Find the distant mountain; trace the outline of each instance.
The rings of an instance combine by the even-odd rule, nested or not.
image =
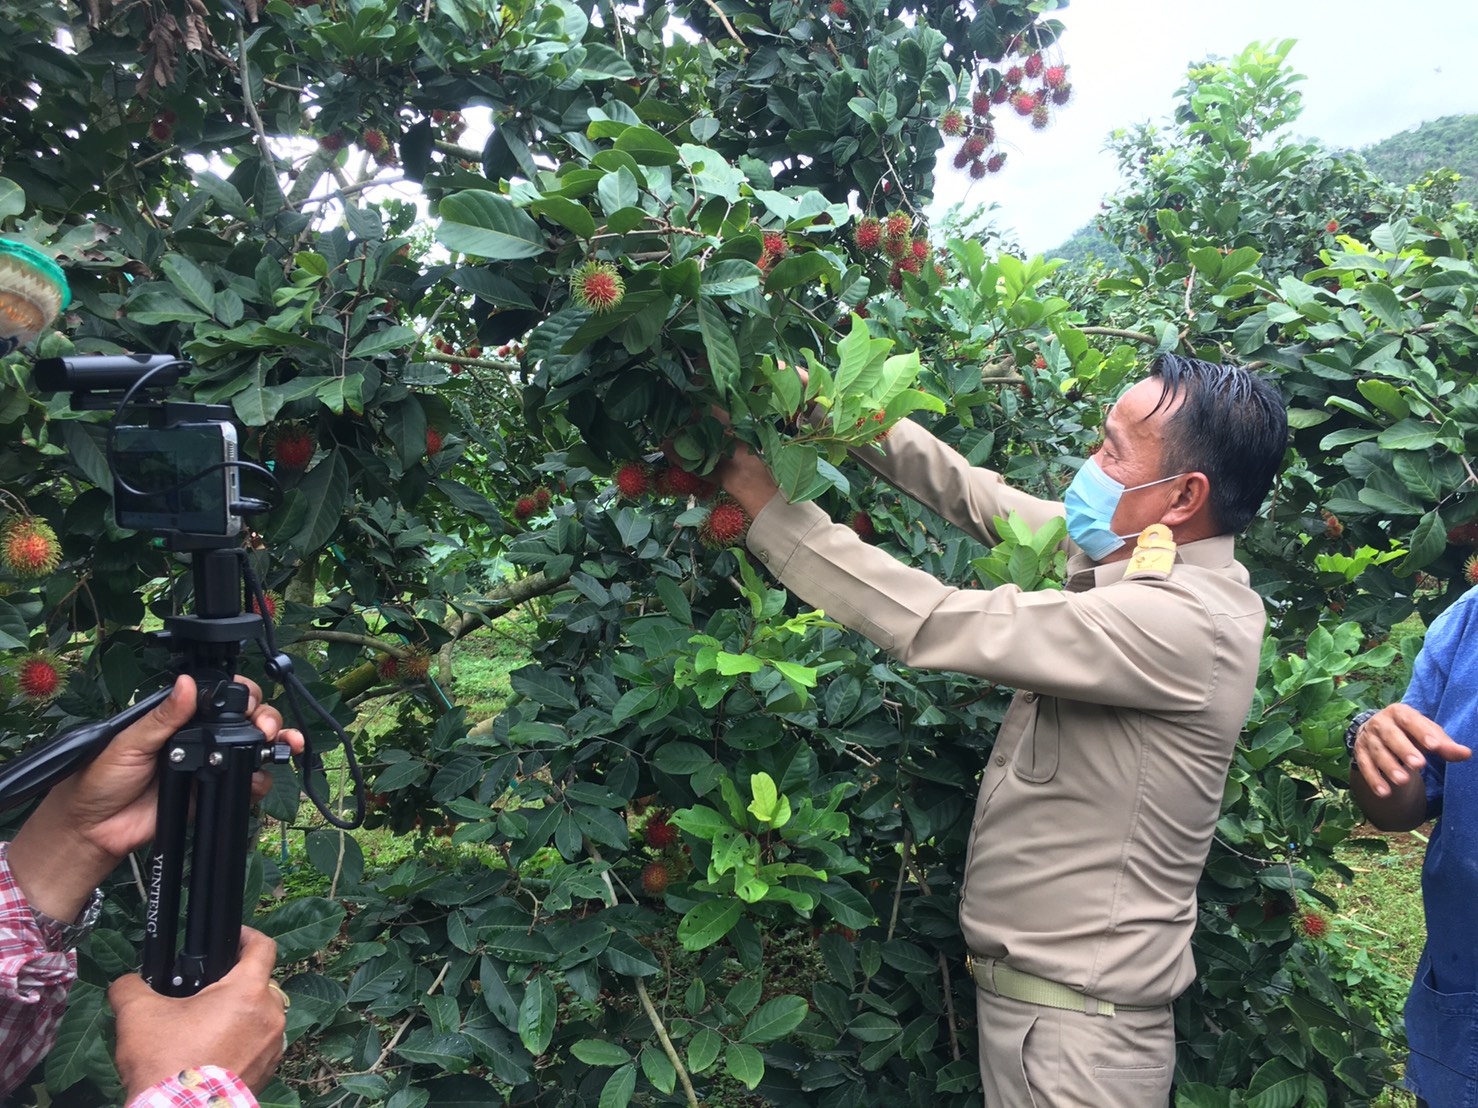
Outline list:
[[[1411,185],[1427,173],[1446,167],[1458,173],[1462,179],[1456,190],[1456,200],[1478,204],[1478,114],[1450,116],[1427,122],[1369,146],[1359,151],[1373,172],[1393,184]],[[1057,248],[1045,252],[1047,256],[1067,259],[1071,263],[1083,263],[1094,257],[1111,268],[1122,263],[1122,256],[1114,244],[1107,240],[1090,220]]]
[[[1478,114],[1448,116],[1429,122],[1376,143],[1360,151],[1373,172],[1393,183],[1404,185],[1413,183],[1427,173],[1444,167],[1454,170],[1463,178],[1456,191],[1456,199],[1478,204]]]

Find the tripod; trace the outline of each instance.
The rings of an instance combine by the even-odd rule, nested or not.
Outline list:
[[[232,680],[243,639],[261,639],[264,625],[260,616],[242,612],[242,555],[232,541],[212,536],[175,535],[170,548],[186,552],[191,560],[197,615],[167,617],[163,634],[176,658],[176,670],[193,678],[198,690],[197,712],[189,725],[173,736],[160,753],[156,834],[147,871],[147,907],[141,973],[155,991],[172,996],[189,996],[224,976],[235,963],[242,920],[252,775],[267,762],[287,763],[290,749],[282,741],[270,744],[247,717],[248,689]],[[168,689],[156,692],[108,721],[85,725],[0,768],[0,809],[16,805],[50,788],[168,696]],[[192,795],[197,809],[183,940],[179,942],[181,900]],[[279,654],[268,661],[268,674],[277,679],[290,679],[290,660]]]

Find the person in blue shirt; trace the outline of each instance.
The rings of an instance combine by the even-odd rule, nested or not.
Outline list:
[[[1351,788],[1357,803],[1375,826],[1386,831],[1411,830],[1427,820],[1435,820],[1421,875],[1428,936],[1404,1013],[1410,1051],[1405,1080],[1423,1108],[1478,1108],[1478,945],[1473,938],[1478,919],[1478,765],[1468,760],[1478,732],[1478,588],[1464,594],[1431,624],[1402,702],[1356,716],[1346,737],[1352,753]]]

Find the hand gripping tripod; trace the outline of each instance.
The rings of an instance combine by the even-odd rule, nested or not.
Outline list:
[[[290,751],[284,742],[271,743],[247,718],[248,689],[232,680],[243,639],[264,640],[269,653],[266,674],[284,685],[300,721],[299,693],[324,717],[333,722],[293,675],[291,657],[276,652],[268,622],[242,610],[244,552],[232,542],[212,536],[176,535],[170,547],[190,554],[197,614],[167,617],[164,632],[178,672],[193,677],[199,693],[194,719],[167,742],[160,755],[156,834],[147,871],[147,910],[141,956],[142,975],[158,993],[189,996],[225,975],[235,963],[242,920],[253,773],[267,763],[287,763]],[[110,720],[77,728],[0,768],[0,808],[11,807],[49,789],[167,697],[168,688],[152,694]],[[309,795],[333,825],[352,829],[362,821],[362,790],[351,749],[345,741],[347,763],[356,787],[357,816],[348,822],[327,811],[311,780],[315,766],[309,749],[300,763]],[[183,940],[179,928],[191,797],[196,807]],[[259,612],[266,609],[259,583],[250,580]]]

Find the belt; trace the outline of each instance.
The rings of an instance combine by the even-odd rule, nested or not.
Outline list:
[[[976,959],[967,952],[966,959],[967,967],[979,988],[998,996],[1046,1007],[1111,1018],[1118,1011],[1148,1011],[1160,1009],[1165,1005],[1146,1006],[1118,1004],[1087,995],[1066,985],[1016,970],[996,959],[986,958]]]

